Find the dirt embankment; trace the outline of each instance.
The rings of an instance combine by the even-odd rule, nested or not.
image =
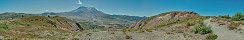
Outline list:
[[[210,27],[211,27],[212,30],[214,34],[215,34],[219,37],[215,40],[243,40],[244,39],[244,35],[240,33],[236,32],[232,30],[229,30],[227,27],[229,26],[225,25],[221,25],[215,22],[211,22],[211,20],[214,18],[211,18],[204,21],[205,26],[206,25]]]

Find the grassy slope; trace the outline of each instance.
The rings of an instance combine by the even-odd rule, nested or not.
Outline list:
[[[65,24],[66,23],[61,21],[66,21],[65,20],[65,19],[61,17],[52,17],[36,16],[32,16],[28,17],[25,17],[20,19],[12,20],[1,20],[1,26],[2,27],[5,29],[0,31],[1,32],[0,34],[7,37],[8,38],[18,39],[25,38],[34,38],[32,39],[38,38],[36,39],[40,38],[55,39],[61,39],[63,38],[59,36],[64,35],[62,36],[67,35],[72,35],[70,34],[71,30],[70,32],[71,29],[67,27],[69,27],[69,25],[66,25],[67,23]],[[63,22],[62,23],[60,24],[60,22]],[[61,25],[63,23],[63,24],[65,25]],[[1,27],[0,30],[1,29],[2,29]],[[8,28],[5,28],[6,27]],[[24,36],[26,37],[23,37]]]

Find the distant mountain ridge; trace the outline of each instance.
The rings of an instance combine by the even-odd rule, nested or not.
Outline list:
[[[61,16],[66,17],[73,20],[82,23],[80,24],[86,23],[88,23],[86,22],[93,24],[91,25],[96,25],[98,26],[114,28],[114,27],[117,28],[129,26],[129,24],[133,23],[133,22],[141,20],[145,18],[145,17],[134,16],[120,15],[115,15],[105,14],[104,12],[100,11],[93,7],[88,7],[82,6],[74,10],[66,12],[55,13],[53,12],[48,12],[40,14],[40,15],[45,16]],[[112,25],[114,26],[111,26]]]

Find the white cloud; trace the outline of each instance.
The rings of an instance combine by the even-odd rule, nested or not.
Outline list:
[[[81,0],[78,0],[78,3],[77,4],[81,5],[82,4]]]

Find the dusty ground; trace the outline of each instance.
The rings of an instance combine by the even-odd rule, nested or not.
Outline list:
[[[228,29],[226,25],[218,25],[220,24],[213,22],[211,22],[209,21],[213,19],[211,18],[206,20],[205,19],[204,24],[210,26],[213,31],[214,34],[218,35],[218,38],[215,40],[243,40],[244,39],[244,35],[238,32],[231,30]]]
[[[168,32],[160,30],[155,30],[151,32],[125,32],[127,33],[120,31],[102,31],[92,32],[90,31],[79,33],[77,35],[76,34],[74,38],[76,39],[85,40],[203,40],[206,38],[203,36],[199,36],[200,34],[184,33],[178,33]]]

